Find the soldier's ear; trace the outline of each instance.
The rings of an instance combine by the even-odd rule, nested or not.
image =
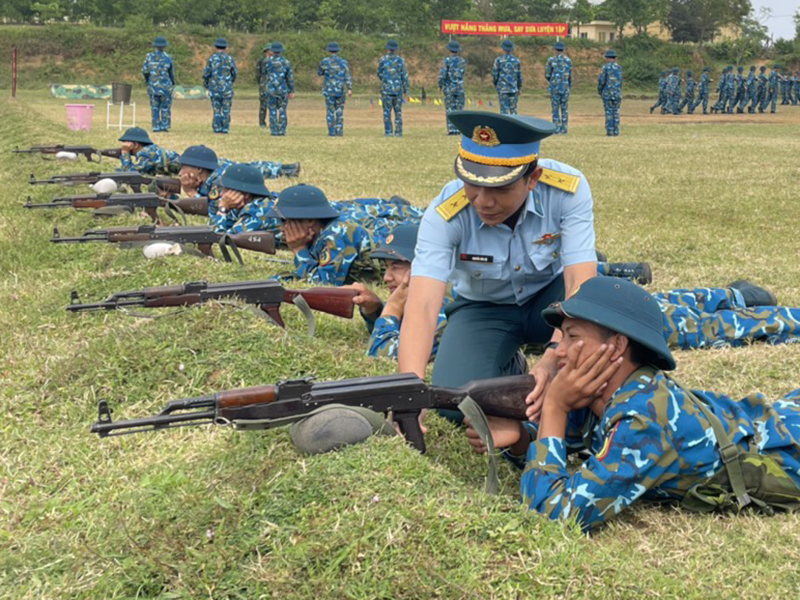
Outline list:
[[[610,338],[605,343],[613,347],[612,356],[611,354],[610,360],[616,360],[624,355],[630,347],[630,341],[626,336],[617,333]]]

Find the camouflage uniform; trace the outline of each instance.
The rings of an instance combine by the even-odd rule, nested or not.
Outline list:
[[[572,83],[572,63],[570,58],[563,54],[549,57],[545,69],[545,77],[549,83],[548,89],[551,98],[552,112],[552,119],[557,128],[556,133],[566,134],[568,126],[568,104]]]
[[[169,131],[171,124],[171,116],[172,94],[175,83],[174,66],[171,57],[165,52],[161,50],[156,50],[147,54],[142,67],[142,74],[148,86],[148,95],[150,100],[152,128],[154,132]]]
[[[231,234],[255,231],[268,231],[276,235],[280,234],[280,221],[266,216],[269,211],[273,206],[274,198],[255,198],[240,209],[236,209],[221,213],[209,214],[209,225],[213,227],[216,232],[225,232]],[[212,205],[209,201],[209,211]]]
[[[602,96],[604,106],[607,136],[619,136],[619,111],[622,99],[622,68],[617,62],[608,62],[603,67],[599,76],[598,83],[598,94]]]
[[[576,518],[584,530],[592,530],[640,499],[664,502],[681,502],[691,487],[724,470],[718,442],[710,423],[685,391],[658,369],[647,366],[636,370],[613,395],[599,419],[587,408],[570,414],[565,438],[551,437],[535,440],[528,450],[526,468],[521,480],[522,499],[526,505],[552,519]],[[737,446],[773,458],[795,485],[800,485],[800,405],[790,397],[800,397],[798,390],[771,405],[761,394],[752,394],[738,402],[718,392],[693,391],[723,423]],[[567,447],[572,451],[587,449],[592,455],[572,476],[567,470]]]
[[[654,105],[650,107],[650,113],[652,114],[654,110],[660,106],[662,108],[661,113],[663,114],[665,110],[666,102],[666,96],[667,76],[666,72],[662,72],[659,78],[658,89],[658,100]]]
[[[343,136],[343,113],[347,90],[352,91],[353,85],[348,62],[334,53],[333,55],[323,58],[318,67],[318,75],[324,77],[322,93],[325,99],[326,107],[326,116],[329,136]]]
[[[764,100],[762,104],[762,110],[766,110],[769,105],[770,108],[770,112],[775,114],[776,110],[778,92],[778,85],[780,76],[777,69],[773,69],[769,75],[767,83],[767,89]]]
[[[296,253],[294,259],[296,270],[292,273],[283,274],[277,277],[286,280],[302,279],[310,283],[340,286],[354,282],[374,279],[380,271],[380,265],[370,259],[369,255],[373,246],[369,232],[358,224],[341,217],[329,222],[307,248]]]
[[[683,109],[687,108],[687,114],[693,114],[695,103],[695,95],[696,83],[692,76],[691,70],[687,74],[685,94],[683,100],[677,109],[677,113],[682,113]]]
[[[230,117],[232,101],[234,94],[234,85],[238,72],[234,58],[226,53],[219,51],[210,56],[204,69],[203,76],[203,84],[205,88],[209,92],[214,116],[213,115],[212,128],[215,133],[228,133],[230,124]]]
[[[265,48],[265,54],[260,57],[255,66],[256,79],[259,89],[259,126],[265,128],[266,126],[266,118],[268,107],[268,95],[266,91],[266,87],[264,81],[264,75],[262,71],[264,63],[268,60],[269,57],[266,53],[267,50]]]
[[[381,99],[383,107],[383,114],[385,135],[401,137],[403,132],[402,108],[403,96],[408,95],[410,88],[408,74],[404,59],[390,51],[380,59],[377,74],[382,84],[381,91]],[[393,110],[395,118],[394,131],[392,125],[392,114]]]
[[[438,86],[444,95],[446,115],[455,110],[463,110],[465,103],[465,92],[464,79],[466,67],[466,60],[459,55],[455,54],[444,58],[439,74]],[[449,134],[456,135],[460,132],[450,122],[446,120],[448,131]]]
[[[180,154],[176,152],[162,148],[155,144],[150,144],[142,147],[135,155],[129,154],[122,154],[120,157],[121,166],[120,171],[136,171],[145,175],[173,175],[178,173],[180,169],[180,164],[179,162]]]
[[[797,105],[800,100],[800,72],[796,71],[794,77],[794,88],[793,105]]]
[[[678,114],[678,107],[681,101],[681,79],[678,72],[673,71],[668,77],[666,83],[666,88],[665,92],[666,96],[666,104],[665,109],[667,113],[674,114]]]
[[[766,69],[762,67],[758,76],[757,91],[755,106],[758,108],[758,112],[762,114],[766,107],[768,98],[767,89],[768,81],[765,73]]]
[[[664,321],[664,336],[669,346],[686,350],[715,347],[741,346],[754,341],[764,341],[769,344],[800,343],[800,308],[765,306],[748,308],[732,288],[698,288],[694,289],[679,289],[652,295],[659,301]]]
[[[707,71],[704,71],[701,76],[698,89],[698,96],[696,101],[691,108],[691,112],[702,103],[703,107],[703,114],[707,114],[708,112],[709,91],[711,80]]]
[[[287,124],[287,110],[289,95],[294,93],[294,86],[293,71],[290,61],[278,53],[267,58],[262,65],[262,76],[261,85],[262,93],[268,96],[269,120],[271,135],[282,136],[286,134]]]
[[[755,69],[753,68],[749,71],[748,75],[744,81],[744,92],[741,99],[738,112],[743,113],[748,104],[754,100],[756,93],[756,84]],[[753,112],[754,110],[751,105],[747,112]]]
[[[354,222],[367,230],[370,234],[375,245],[384,245],[389,234],[398,226],[405,224],[419,224],[425,209],[380,198],[358,198],[349,201],[331,202],[331,204],[343,219]]]
[[[723,107],[723,110],[729,114],[733,113],[736,102],[736,78],[731,67],[725,80],[727,101],[727,105]]]
[[[731,107],[736,107],[736,113],[744,113],[744,104],[747,98],[746,79],[743,73],[743,68],[739,67],[735,76],[735,88],[734,99]]]
[[[518,100],[521,92],[522,81],[521,64],[519,58],[509,53],[495,58],[492,72],[494,85],[497,91],[501,114],[518,114]]]

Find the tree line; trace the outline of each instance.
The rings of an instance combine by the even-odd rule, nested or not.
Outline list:
[[[388,35],[436,35],[442,19],[506,21],[587,23],[596,19],[608,20],[616,24],[621,34],[628,24],[642,34],[652,22],[663,22],[676,42],[711,42],[722,27],[754,27],[751,0],[606,0],[599,4],[584,0],[271,0],[267,2],[260,0],[39,0],[0,0],[0,19],[7,23],[81,22],[104,26],[118,26],[135,14],[139,23],[145,20],[157,26],[184,24],[225,28],[237,31],[255,33],[263,31],[326,29],[363,33],[384,33]]]

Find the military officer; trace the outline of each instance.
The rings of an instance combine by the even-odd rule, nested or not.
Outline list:
[[[612,48],[605,53],[606,63],[603,67],[599,76],[598,83],[598,94],[602,97],[605,114],[607,136],[619,136],[619,111],[622,99],[622,67],[616,62],[617,56],[616,52]]]
[[[346,97],[352,95],[353,84],[348,62],[339,56],[340,48],[339,44],[335,41],[328,44],[327,49],[330,55],[321,60],[316,73],[324,78],[322,93],[325,99],[326,107],[328,136],[343,136],[343,113]]]
[[[256,63],[255,70],[256,79],[259,89],[259,126],[266,129],[266,118],[268,107],[268,96],[264,82],[264,76],[262,69],[264,64],[271,54],[270,49],[270,45],[269,44],[263,47],[263,54]]]
[[[147,175],[174,175],[180,170],[179,153],[159,147],[153,142],[145,130],[139,127],[132,127],[127,129],[119,139],[122,143],[121,148],[122,152],[120,157],[121,171],[135,171]]]
[[[358,281],[374,279],[381,267],[369,258],[373,243],[369,231],[353,220],[342,216],[330,203],[324,193],[317,187],[302,184],[283,189],[268,217],[280,219],[283,239],[294,255],[295,271],[278,277],[288,280],[301,279],[312,283],[339,286]]]
[[[549,84],[548,89],[551,99],[553,122],[556,126],[556,134],[566,134],[568,126],[568,104],[572,83],[572,60],[564,54],[565,44],[559,41],[554,45],[555,55],[548,58],[545,69],[545,77]]]
[[[212,105],[213,115],[212,127],[214,132],[227,134],[229,130],[232,101],[234,94],[234,83],[238,74],[238,70],[234,58],[225,52],[229,43],[223,38],[219,38],[214,42],[215,52],[209,57],[203,72],[203,85],[209,93]]]
[[[274,42],[270,47],[270,55],[262,65],[262,87],[268,98],[270,130],[272,136],[285,136],[287,127],[287,108],[289,99],[294,99],[294,80],[291,62],[283,56],[285,46],[280,42]]]
[[[404,59],[396,54],[399,44],[394,40],[389,40],[385,48],[387,52],[379,61],[377,72],[378,77],[381,82],[381,99],[383,110],[385,136],[389,137],[393,136],[402,137],[403,131],[402,109],[403,99],[409,95],[409,79]],[[392,121],[392,112],[394,112],[395,122],[393,128]]]
[[[439,73],[438,85],[444,96],[446,115],[446,120],[449,135],[458,135],[459,131],[447,117],[453,111],[463,109],[465,104],[465,88],[464,81],[466,66],[466,60],[460,56],[461,46],[458,41],[452,40],[446,46],[451,55],[445,58]]]
[[[175,83],[174,67],[172,59],[164,50],[169,45],[165,37],[155,37],[153,44],[154,50],[146,55],[142,69],[142,73],[148,88],[148,95],[150,100],[152,128],[154,132],[164,132],[169,131],[171,124],[171,116],[172,94]]]
[[[522,80],[521,65],[519,58],[513,55],[514,45],[510,40],[503,40],[501,47],[504,54],[495,59],[492,72],[494,85],[498,94],[498,98],[501,114],[518,114],[518,100],[521,93]]]
[[[458,387],[469,380],[497,376],[523,343],[547,343],[554,332],[537,316],[546,304],[569,295],[597,272],[591,188],[583,175],[572,167],[547,159],[538,160],[539,142],[556,131],[552,123],[530,117],[502,115],[480,111],[455,111],[447,117],[462,134],[460,150],[455,162],[456,180],[447,184],[426,210],[420,228],[399,344],[399,370],[424,376],[448,281],[459,298],[447,308],[448,326],[443,334],[434,366],[433,384]],[[539,383],[532,396],[539,398],[556,366],[551,349],[533,369]]]
[[[589,280],[570,298],[543,310],[543,319],[563,332],[556,353],[560,365],[542,400],[528,407],[528,415],[538,421],[538,426],[489,417],[491,434],[497,447],[506,447],[512,456],[527,456],[527,465],[521,480],[522,501],[530,508],[552,519],[576,519],[585,530],[594,530],[639,500],[677,503],[687,509],[703,512],[750,505],[754,507],[800,507],[800,390],[796,390],[773,404],[757,393],[738,401],[718,392],[690,390],[667,375],[677,365],[662,336],[662,313],[650,293],[629,282],[599,277]],[[567,469],[567,450],[587,449],[591,456],[572,475]],[[471,445],[478,451],[486,450],[475,433],[468,430]]]

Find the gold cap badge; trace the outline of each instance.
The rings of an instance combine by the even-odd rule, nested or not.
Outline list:
[[[483,146],[492,147],[500,145],[500,142],[496,133],[492,128],[484,126],[475,126],[471,140],[476,143]]]

